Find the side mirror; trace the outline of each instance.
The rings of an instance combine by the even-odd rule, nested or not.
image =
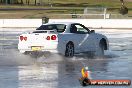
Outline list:
[[[90,33],[95,33],[95,30],[91,30]]]

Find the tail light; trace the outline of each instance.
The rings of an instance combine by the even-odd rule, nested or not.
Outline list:
[[[45,39],[50,40],[50,36],[46,36],[48,37]]]
[[[49,40],[56,40],[57,36],[55,35],[51,35],[53,36],[47,36],[46,39]]]
[[[27,41],[27,37],[24,37],[24,40]]]
[[[51,40],[56,40],[57,36],[56,38],[56,35],[52,35],[51,38]]]
[[[27,37],[20,36],[20,40],[23,41],[23,40],[27,41]]]
[[[20,37],[21,42],[24,38],[23,36],[20,36]]]

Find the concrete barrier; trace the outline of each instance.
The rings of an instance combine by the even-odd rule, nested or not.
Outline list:
[[[86,26],[88,27],[95,28],[132,28],[132,19],[52,19],[48,21],[51,22],[76,22],[81,23]]]
[[[0,27],[38,27],[42,24],[42,20],[40,19],[0,19]]]
[[[132,28],[132,19],[49,19],[49,23],[56,22],[76,22],[81,23],[88,27],[93,28]],[[42,23],[42,19],[0,19],[0,27],[39,27]]]

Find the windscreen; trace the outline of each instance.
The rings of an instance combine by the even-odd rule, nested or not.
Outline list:
[[[38,28],[35,30],[54,30],[58,32],[59,33],[61,33],[65,31],[66,27],[66,25],[62,24],[52,24],[48,25],[42,25]]]

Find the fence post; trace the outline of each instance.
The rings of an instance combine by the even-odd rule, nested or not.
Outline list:
[[[104,8],[104,19],[106,19],[107,8]]]

